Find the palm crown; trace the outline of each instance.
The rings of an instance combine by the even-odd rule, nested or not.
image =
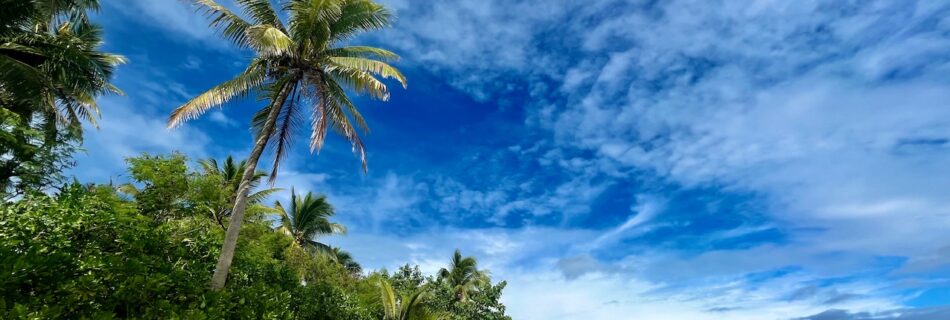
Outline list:
[[[455,250],[451,263],[449,268],[442,268],[439,272],[439,279],[448,283],[453,289],[456,295],[456,300],[466,300],[470,292],[475,289],[478,285],[488,282],[488,276],[486,271],[477,270],[477,260],[473,257],[463,257],[459,250]]]
[[[235,161],[233,157],[229,155],[221,164],[214,158],[205,159],[198,161],[203,174],[207,176],[216,176],[220,177],[224,193],[226,196],[226,201],[220,203],[216,203],[210,208],[212,216],[219,225],[224,226],[224,219],[231,215],[231,206],[237,194],[241,181],[242,175],[247,166],[247,160]],[[264,188],[248,195],[249,210],[257,214],[274,212],[274,210],[261,204],[265,200],[271,195],[282,190],[278,188]],[[251,181],[251,188],[257,187],[262,179],[267,176],[263,171],[257,171],[254,175]]]
[[[368,131],[367,124],[354,104],[347,95],[345,89],[367,94],[376,99],[387,100],[389,96],[387,86],[376,76],[396,79],[405,87],[405,76],[385,62],[398,59],[397,55],[389,51],[372,47],[343,45],[344,41],[363,31],[379,29],[389,25],[392,15],[385,7],[368,0],[289,0],[281,7],[288,15],[287,23],[283,22],[268,0],[237,0],[250,20],[245,20],[211,0],[194,0],[200,9],[212,19],[212,26],[218,28],[225,37],[241,47],[254,50],[257,54],[244,71],[232,79],[219,84],[176,109],[169,118],[169,126],[176,126],[232,99],[258,89],[272,103],[257,113],[253,122],[255,130],[273,143],[275,157],[271,179],[274,179],[280,161],[290,146],[294,129],[300,122],[303,115],[303,104],[310,104],[311,150],[319,150],[322,146],[328,129],[333,129],[351,142],[366,169],[365,150],[358,131]]]
[[[345,233],[346,229],[343,225],[329,221],[329,217],[334,216],[334,210],[332,206],[323,195],[315,196],[309,192],[303,197],[297,195],[292,188],[290,202],[286,206],[277,201],[275,205],[282,224],[277,228],[294,239],[294,243],[314,252],[321,252],[336,257],[334,250],[325,244],[315,241],[314,238],[322,235],[339,234]]]

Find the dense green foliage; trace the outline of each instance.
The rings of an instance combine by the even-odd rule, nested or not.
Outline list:
[[[98,9],[98,0],[0,0],[0,57],[0,155],[0,192],[8,198],[33,190],[40,190],[60,182],[59,171],[71,165],[68,156],[82,140],[82,120],[95,126],[99,110],[94,98],[105,93],[121,93],[108,82],[116,66],[125,62],[123,57],[99,51],[102,41],[102,29],[88,21],[86,11]]]
[[[388,275],[385,271],[371,275],[386,278],[391,282],[396,291],[402,294],[408,294],[420,290],[428,292],[428,305],[432,308],[446,314],[448,319],[459,320],[477,319],[484,320],[499,320],[512,319],[505,314],[505,307],[500,301],[503,289],[508,285],[504,280],[493,285],[485,271],[481,271],[481,280],[466,288],[465,299],[459,299],[457,292],[458,287],[443,277],[424,276],[417,266],[403,265],[392,276]],[[453,257],[450,265],[457,260]]]
[[[284,233],[274,214],[267,220],[264,213],[244,224],[231,278],[224,291],[211,291],[206,280],[213,270],[224,232],[214,217],[205,210],[217,201],[227,202],[229,197],[220,195],[221,176],[201,170],[190,170],[185,156],[175,154],[167,156],[144,155],[129,159],[129,175],[136,185],[121,186],[68,184],[56,196],[34,193],[0,208],[0,319],[93,318],[200,319],[383,319],[386,315],[385,287],[391,287],[389,307],[402,308],[411,297],[417,310],[405,314],[439,316],[443,319],[506,319],[503,305],[498,301],[505,282],[494,285],[487,282],[471,287],[465,301],[456,300],[455,286],[434,276],[424,277],[417,267],[404,266],[391,276],[385,270],[362,275],[353,258],[337,247],[327,252],[310,250],[298,244],[293,234]]]
[[[62,170],[71,167],[73,163],[70,156],[77,147],[77,142],[72,132],[52,132],[48,135],[34,125],[23,121],[23,117],[6,109],[0,108],[0,196],[0,200],[8,200],[31,190],[38,190],[58,184],[63,181]]]

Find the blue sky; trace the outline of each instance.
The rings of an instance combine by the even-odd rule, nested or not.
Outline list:
[[[393,29],[364,36],[353,41],[392,49],[404,58],[397,64],[409,78],[408,90],[395,89],[389,103],[357,99],[373,131],[366,139],[370,172],[364,174],[346,142],[334,137],[320,154],[310,154],[302,131],[296,149],[282,166],[278,185],[327,194],[351,233],[326,240],[351,251],[366,268],[390,268],[409,261],[431,272],[445,264],[455,247],[479,258],[495,279],[509,281],[504,300],[515,319],[950,319],[950,121],[950,3],[943,1],[697,1],[387,0],[399,18]],[[251,140],[246,124],[259,101],[237,102],[171,132],[163,126],[168,113],[182,102],[241,70],[251,53],[236,50],[206,27],[207,21],[179,0],[106,1],[98,19],[106,28],[107,49],[127,56],[131,63],[120,68],[115,82],[128,96],[103,98],[101,129],[89,133],[73,174],[86,181],[123,180],[124,156],[179,150],[193,158],[247,155]]]

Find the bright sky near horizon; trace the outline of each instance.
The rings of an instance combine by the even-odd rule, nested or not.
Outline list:
[[[409,261],[431,273],[447,263],[454,248],[475,256],[496,280],[509,281],[503,299],[514,319],[826,319],[950,319],[950,1],[608,0],[386,0],[399,19],[391,29],[362,36],[352,42],[389,48],[404,57],[397,64],[410,80],[406,91],[393,82],[391,102],[357,99],[373,132],[365,138],[370,172],[364,175],[347,142],[334,136],[319,155],[309,153],[304,130],[282,168],[278,186],[327,194],[350,234],[325,240],[353,253],[365,268],[390,268]],[[128,95],[102,98],[100,130],[89,132],[73,173],[82,181],[125,180],[123,158],[141,153],[183,152],[192,158],[246,156],[252,143],[247,124],[260,103],[252,99],[227,106],[181,128],[166,131],[164,121],[171,110],[193,96],[241,71],[252,53],[237,50],[207,27],[208,21],[178,0],[106,0],[96,20],[105,27],[106,50],[128,56],[130,63],[119,68],[115,82]]]

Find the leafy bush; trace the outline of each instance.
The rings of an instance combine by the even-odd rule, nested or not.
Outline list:
[[[209,232],[215,230],[196,223],[189,226],[194,231],[186,230],[185,224],[169,225],[156,228],[149,219],[136,213],[132,204],[121,199],[109,189],[100,187],[87,188],[79,185],[70,185],[56,198],[36,194],[14,204],[3,205],[0,216],[0,286],[3,290],[0,306],[9,318],[29,318],[128,317],[132,316],[157,317],[165,316],[184,305],[197,304],[204,290],[203,285],[213,263],[220,236]]]
[[[215,266],[224,231],[220,215],[201,214],[201,208],[220,207],[227,202],[228,191],[218,194],[216,189],[223,185],[220,176],[189,172],[184,156],[143,156],[129,160],[131,175],[140,187],[125,185],[119,187],[72,184],[64,186],[58,195],[30,194],[15,202],[0,204],[0,319],[102,319],[125,318],[156,319],[380,319],[384,315],[379,282],[389,282],[399,295],[425,291],[426,308],[454,319],[505,320],[504,307],[499,301],[505,282],[494,285],[488,282],[473,287],[466,301],[458,301],[453,288],[439,278],[423,275],[418,267],[403,266],[391,276],[385,270],[364,276],[343,265],[338,255],[320,254],[295,244],[293,237],[276,231],[266,219],[251,219],[244,224],[227,285],[220,293],[208,289],[208,282]]]
[[[71,185],[58,196],[33,195],[16,203],[3,205],[0,216],[0,319],[93,318],[154,318],[325,319],[318,310],[341,315],[340,319],[361,319],[354,302],[332,284],[317,286],[301,286],[298,279],[301,272],[282,260],[290,240],[260,224],[249,224],[227,290],[216,294],[206,288],[215,263],[223,231],[210,220],[198,218],[172,220],[156,227],[152,219],[135,211],[134,203],[122,199],[109,188]],[[296,302],[309,306],[305,308],[291,308]],[[295,311],[303,311],[311,316],[296,316]]]

